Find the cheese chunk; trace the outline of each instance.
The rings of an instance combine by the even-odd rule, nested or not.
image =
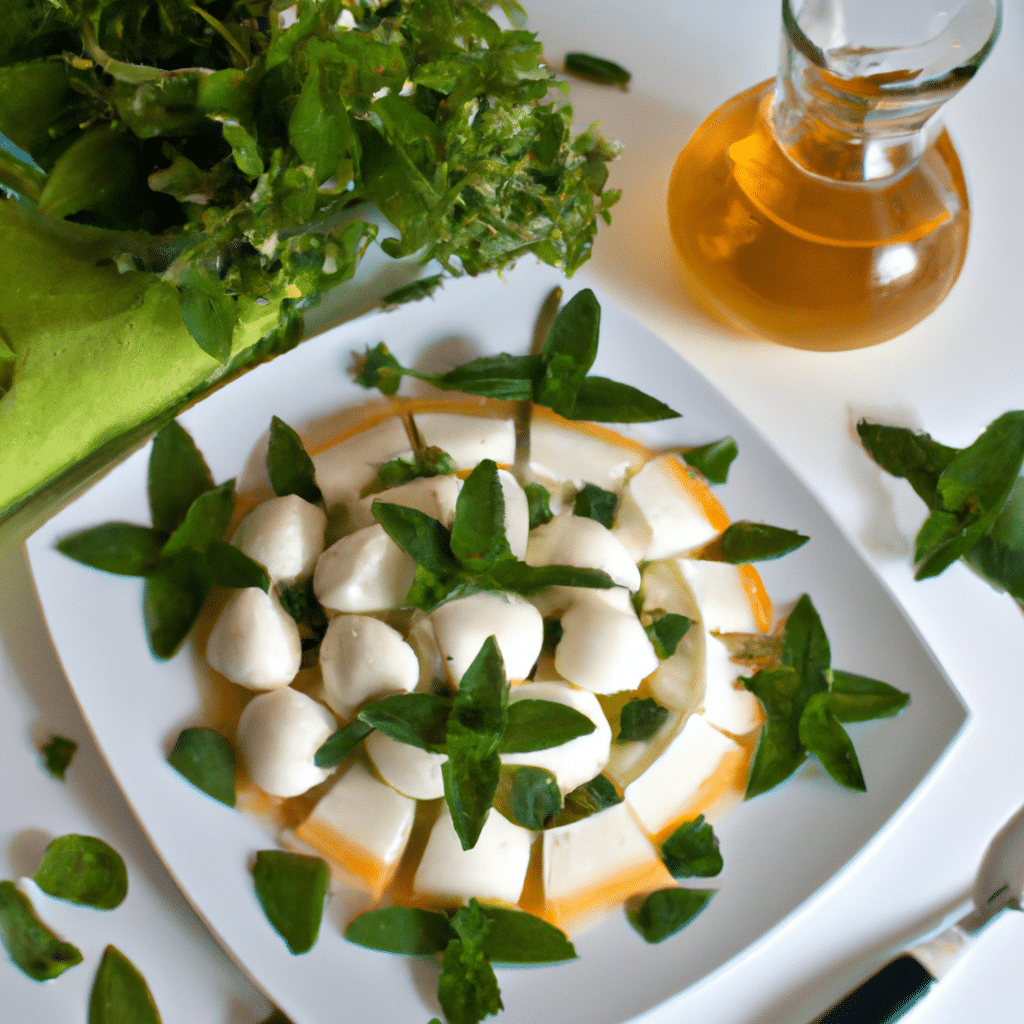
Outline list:
[[[578,491],[588,481],[607,490],[617,491],[621,488],[628,473],[640,467],[647,458],[642,451],[623,444],[620,438],[614,441],[602,436],[599,430],[577,431],[567,430],[563,424],[542,414],[533,416],[531,424],[530,470],[532,474],[542,481],[551,481],[554,487],[567,480]]]
[[[312,456],[317,483],[328,507],[356,501],[362,488],[374,479],[381,465],[389,456],[382,458],[382,453],[401,451],[409,445],[400,417],[390,415],[384,419],[339,441],[322,451]]]
[[[705,685],[701,711],[703,719],[722,730],[737,736],[745,735],[761,725],[764,719],[760,703],[754,694],[739,682],[739,676],[751,674],[751,670],[731,660],[728,650],[720,640],[709,634],[705,637],[706,652],[705,665]]]
[[[531,531],[525,559],[529,565],[538,566],[555,564],[597,569],[606,572],[617,585],[636,591],[640,585],[641,577],[635,561],[619,539],[603,525],[595,520],[565,512]]]
[[[319,659],[324,687],[324,697],[331,709],[344,719],[351,719],[359,707],[367,701],[395,693],[411,691],[419,682],[420,666],[416,653],[395,629],[377,619],[364,615],[347,614],[333,617],[321,642]]]
[[[708,631],[735,632],[757,632],[758,627],[741,571],[741,567],[721,562],[679,558],[672,560],[693,593],[704,628]]]
[[[350,517],[348,524],[350,529],[361,528],[377,521],[372,511],[373,503],[378,501],[417,510],[437,520],[450,530],[454,519],[456,502],[463,482],[457,477],[450,475],[418,478],[368,496],[348,506]]]
[[[315,594],[326,609],[341,612],[372,612],[400,608],[414,578],[416,562],[395,544],[378,523],[343,537],[327,549],[317,561],[313,579]]]
[[[529,863],[534,833],[510,822],[491,807],[477,842],[471,850],[463,850],[446,805],[432,830],[414,878],[414,895],[444,906],[468,902],[470,898],[515,905],[521,896]]]
[[[530,529],[529,522],[529,503],[525,492],[513,475],[507,470],[499,469],[497,476],[502,489],[505,508],[504,524],[506,536],[512,554],[521,560],[525,559]]]
[[[625,801],[646,833],[660,844],[681,823],[703,813],[710,819],[714,816],[712,810],[720,798],[730,802],[743,792],[747,761],[745,749],[704,720],[701,715],[692,715],[658,759],[625,789]]]
[[[251,558],[264,566],[275,584],[289,587],[309,577],[323,548],[327,519],[322,509],[295,495],[288,495],[267,500],[255,507],[242,521],[233,539],[233,544]]]
[[[381,732],[375,730],[366,737],[364,744],[366,751],[382,779],[400,793],[415,799],[428,800],[444,796],[444,785],[441,769],[448,756],[394,740]]]
[[[294,831],[295,838],[328,861],[329,865],[348,879],[356,881],[377,901],[390,884],[406,847],[415,817],[416,801],[399,793],[378,779],[360,761],[355,761],[342,774],[315,806],[312,812]]]

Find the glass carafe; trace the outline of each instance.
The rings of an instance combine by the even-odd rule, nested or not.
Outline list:
[[[782,53],[778,76],[729,100],[702,124],[678,158],[670,182],[668,207],[672,232],[691,292],[711,312],[747,333],[798,347],[822,350],[858,348],[890,339],[920,321],[941,302],[958,276],[966,252],[970,218],[967,191],[958,155],[936,112],[968,82],[992,48],[1001,24],[1001,0],[782,0]]]

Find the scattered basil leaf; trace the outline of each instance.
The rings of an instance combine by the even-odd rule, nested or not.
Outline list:
[[[654,736],[668,718],[669,710],[658,704],[656,700],[648,697],[630,700],[622,707],[619,732],[615,739],[617,743],[649,740]]]
[[[234,807],[236,798],[234,757],[230,744],[226,738],[214,729],[206,727],[190,727],[181,731],[168,757],[169,764],[194,786],[214,799],[230,807]]]
[[[362,356],[354,357],[352,371],[353,379],[356,384],[368,389],[376,388],[386,396],[392,396],[397,392],[404,369],[382,341],[372,349],[368,348]]]
[[[166,538],[156,530],[128,523],[113,522],[84,530],[60,540],[56,546],[61,553],[74,560],[100,570],[125,576],[145,576],[154,568],[159,560]]]
[[[620,65],[610,60],[581,52],[571,52],[566,54],[564,63],[566,71],[576,76],[598,84],[613,85],[627,92],[632,74]]]
[[[492,925],[485,940],[485,952],[491,963],[519,964],[556,963],[575,959],[577,955],[573,945],[564,932],[540,918],[520,910],[486,905],[482,911]]]
[[[607,776],[601,774],[566,794],[562,810],[551,824],[556,827],[575,822],[623,801],[614,784]]]
[[[550,507],[550,493],[547,488],[537,482],[527,482],[523,488],[527,498],[529,513],[529,526],[530,530],[551,521],[554,517]]]
[[[856,722],[895,716],[909,703],[909,695],[886,683],[859,675],[839,670],[832,670],[829,708],[838,722]]]
[[[48,772],[56,778],[63,781],[67,770],[78,748],[77,742],[69,738],[58,735],[51,735],[41,748],[44,764]]]
[[[801,700],[801,678],[796,669],[788,665],[781,665],[776,668],[763,670],[751,678],[741,678],[741,682],[757,696],[766,714],[766,720],[760,732],[749,772],[745,796],[749,799],[773,788],[793,774],[806,761],[806,750],[799,734],[799,723],[805,701]]]
[[[657,421],[676,417],[680,415],[666,404],[630,385],[605,378],[591,375],[582,381],[571,412],[561,412],[565,418],[576,421],[591,421],[609,423],[635,423]]]
[[[866,791],[866,786],[853,743],[830,709],[831,696],[827,691],[811,695],[804,708],[799,723],[800,740],[809,752],[815,755],[829,774],[843,786],[861,792]]]
[[[808,696],[828,688],[831,657],[830,645],[820,617],[809,596],[804,594],[800,598],[785,621],[781,651],[782,662],[796,669],[800,675],[804,694]]]
[[[340,764],[347,756],[372,730],[371,726],[360,720],[356,720],[333,733],[317,750],[314,755],[314,764],[320,768],[333,768]]]
[[[603,489],[591,483],[586,483],[577,494],[574,504],[573,515],[593,519],[609,529],[613,526],[618,499],[615,493]]]
[[[858,434],[865,447],[878,464],[892,475],[906,479],[931,510],[940,507],[937,492],[939,478],[958,450],[933,441],[930,435],[909,430],[860,420],[857,425]]]
[[[258,588],[269,594],[271,582],[269,574],[265,568],[232,544],[218,539],[210,542],[205,552],[207,568],[211,584],[219,587],[231,589]]]
[[[388,310],[393,309],[407,302],[429,297],[443,284],[443,275],[437,274],[416,279],[408,284],[393,290],[384,295],[380,301],[381,307]]]
[[[311,577],[305,584],[292,587],[279,587],[278,596],[283,607],[296,622],[307,629],[310,635],[318,642],[323,638],[329,623],[326,613],[316,596]]]
[[[179,311],[183,324],[201,349],[222,365],[230,359],[232,338],[238,319],[238,313],[234,299],[225,291],[218,277],[195,263],[183,267],[179,283]]]
[[[444,753],[447,749],[447,728],[453,705],[451,698],[429,693],[407,693],[392,695],[373,702],[361,709],[357,720],[368,730],[374,728],[393,739],[435,753]]]
[[[705,445],[684,450],[680,454],[685,462],[696,469],[712,484],[723,484],[727,482],[729,468],[738,454],[738,447],[732,436],[727,436]]]
[[[271,420],[267,458],[267,468],[274,493],[280,497],[294,494],[312,504],[320,504],[324,498],[315,481],[315,469],[311,458],[306,452],[299,435],[276,415]]]
[[[191,550],[204,555],[213,542],[221,539],[230,525],[234,510],[234,481],[230,480],[201,494],[195,499],[187,511],[184,519],[168,540],[162,551],[162,558],[166,559],[173,555],[186,550]]]
[[[42,981],[56,977],[82,961],[82,955],[76,947],[61,940],[39,921],[29,899],[10,880],[1,880],[0,885],[0,939],[14,965],[33,980]]]
[[[124,954],[109,944],[105,950],[94,980],[89,1001],[88,1024],[160,1024],[160,1016],[152,995],[144,978]]]
[[[669,613],[661,612],[653,617],[651,622],[644,628],[659,659],[664,660],[674,655],[679,643],[687,633],[692,622],[688,617],[677,613]]]
[[[68,834],[54,840],[49,844],[33,880],[48,895],[77,904],[103,910],[114,909],[122,903],[128,891],[127,871],[122,857],[105,842],[95,837],[73,834]]]
[[[438,985],[438,996],[448,1024],[479,1024],[486,1016],[498,1013],[503,1007],[496,977],[485,952],[487,940],[494,925],[474,898],[468,906],[460,909],[452,919],[451,926],[458,936],[449,941],[442,958],[442,970]]]
[[[429,956],[443,951],[455,935],[447,916],[441,913],[413,907],[393,906],[362,913],[347,926],[344,937],[349,941],[364,947],[385,952],[410,956]]]
[[[549,771],[539,767],[523,765],[503,765],[500,772],[498,785],[493,800],[494,808],[515,824],[534,831],[541,831],[562,810],[562,799],[560,790],[554,775]]]
[[[741,564],[778,558],[797,549],[807,542],[809,538],[795,531],[759,523],[741,521],[730,524],[720,537],[716,545],[721,560],[731,564]]]
[[[504,528],[505,504],[496,464],[492,459],[483,459],[467,476],[458,494],[450,541],[451,551],[465,567],[477,571],[485,569],[497,560],[512,557]]]
[[[713,877],[719,874],[724,866],[717,839],[710,824],[705,822],[703,814],[679,826],[662,844],[661,855],[664,864],[675,878],[696,877]]]
[[[253,873],[256,894],[267,919],[284,940],[292,954],[297,955],[307,952],[313,947],[318,937],[329,881],[329,873],[326,863],[319,858],[281,850],[262,850],[257,853]]]
[[[421,452],[416,452],[413,459],[395,458],[383,464],[372,482],[361,490],[360,498],[421,478],[428,478],[455,473],[457,468],[449,455],[437,446],[428,446]]]
[[[522,753],[548,749],[593,732],[596,728],[592,720],[574,708],[559,702],[536,699],[525,699],[509,703],[507,722],[499,747],[499,753]]]
[[[153,572],[145,578],[143,600],[144,622],[152,652],[157,658],[168,659],[174,655],[196,621],[208,595],[212,583],[203,560],[196,552],[185,551],[171,559],[163,559]]]
[[[646,897],[637,909],[627,911],[627,917],[630,923],[647,943],[659,943],[679,931],[693,920],[707,906],[716,890],[693,890],[681,888],[669,888],[655,891]]]

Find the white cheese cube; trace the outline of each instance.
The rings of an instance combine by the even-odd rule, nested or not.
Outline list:
[[[758,631],[749,595],[744,585],[740,567],[722,562],[679,558],[673,560],[692,592],[700,611],[701,622],[707,631],[735,632],[754,632]]]
[[[541,480],[564,481],[567,477],[567,471],[571,473],[570,482],[579,490],[587,481],[612,492],[620,490],[628,473],[640,467],[647,458],[642,449],[621,440],[612,441],[602,437],[598,431],[566,430],[564,425],[541,413],[533,417],[531,425],[530,471]]]
[[[414,578],[415,561],[395,544],[378,523],[343,537],[325,551],[317,561],[313,579],[315,594],[325,608],[340,612],[372,612],[400,608]]]
[[[760,726],[763,721],[761,706],[756,696],[738,681],[741,675],[751,675],[753,671],[731,660],[728,650],[720,640],[708,634],[705,638],[706,652],[704,693],[700,715],[711,724],[726,732],[741,736]]]
[[[621,542],[611,531],[595,520],[565,512],[531,531],[525,560],[529,565],[539,566],[555,564],[597,569],[606,572],[617,585],[636,591],[640,585],[640,574],[635,561]]]
[[[412,745],[400,742],[374,729],[364,740],[365,749],[379,775],[389,785],[406,796],[419,800],[435,799],[444,795],[444,786],[441,768],[447,758],[446,754],[434,753]]]
[[[382,463],[391,457],[381,453],[398,452],[408,447],[408,440],[400,418],[394,415],[387,415],[381,421],[346,437],[320,452],[312,456],[317,481],[328,507],[357,500],[361,490],[375,478]]]
[[[290,587],[311,575],[317,559],[323,550],[326,525],[326,516],[322,509],[295,495],[271,498],[255,507],[242,521],[233,539],[235,546],[266,568],[275,584]]]

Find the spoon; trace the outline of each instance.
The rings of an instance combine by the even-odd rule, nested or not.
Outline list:
[[[1006,908],[1021,910],[1020,900],[1024,892],[1024,807],[1021,807],[994,836],[987,849],[971,892],[974,908],[945,931],[907,949],[814,1020],[811,1024],[885,1024],[898,1018],[927,993],[932,983],[942,977],[972,944],[975,937],[995,916]]]

